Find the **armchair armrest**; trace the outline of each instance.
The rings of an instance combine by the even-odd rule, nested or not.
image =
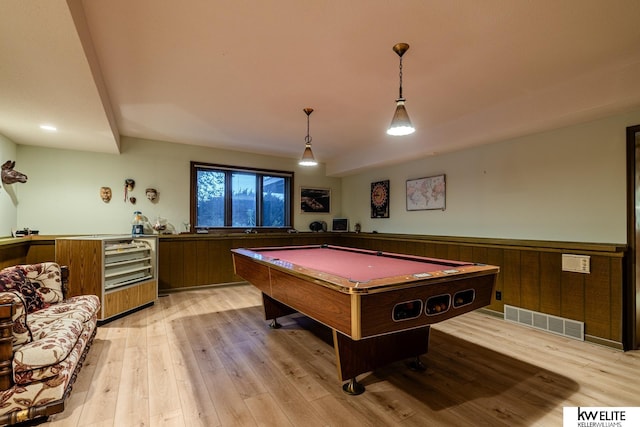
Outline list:
[[[0,298],[0,392],[11,387],[13,374],[12,369],[13,350],[12,339],[12,332],[13,322],[12,317],[14,313],[14,306],[13,299],[9,296],[3,294]]]
[[[65,300],[67,298],[68,292],[69,273],[69,269],[67,265],[63,266],[60,266],[61,274],[61,286],[63,297]]]

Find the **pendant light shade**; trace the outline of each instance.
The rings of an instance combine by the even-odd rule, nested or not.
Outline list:
[[[409,49],[409,45],[405,43],[398,43],[392,48],[400,58],[399,75],[400,79],[399,92],[399,96],[396,100],[396,110],[390,125],[386,133],[393,136],[400,136],[412,134],[415,130],[410,120],[405,107],[405,99],[402,92],[402,58],[405,52]]]
[[[302,157],[299,162],[299,165],[304,166],[313,166],[317,165],[317,163],[312,152],[310,144],[306,144]]]
[[[404,104],[405,103],[404,99],[399,99],[395,102],[397,103],[396,110],[393,117],[391,124],[386,133],[393,136],[401,136],[410,134],[414,132],[415,130],[410,120]]]
[[[312,139],[309,132],[309,117],[314,110],[311,108],[305,108],[303,110],[307,116],[307,134],[305,138],[305,148],[302,157],[299,162],[299,165],[304,166],[316,166],[317,162],[314,157],[311,147],[311,143]]]

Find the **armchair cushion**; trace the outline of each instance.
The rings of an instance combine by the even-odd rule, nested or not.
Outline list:
[[[74,319],[84,323],[88,322],[91,318],[95,316],[100,307],[100,302],[97,296],[93,295],[84,295],[80,296],[75,296],[68,299],[63,302],[53,305],[42,310],[29,315],[29,325],[32,332],[33,339],[39,339],[41,336],[41,331],[46,329],[49,324],[56,322],[60,319]]]
[[[65,318],[52,322],[38,331],[38,336],[33,341],[22,346],[14,353],[13,365],[14,371],[14,379],[16,383],[21,384],[48,379],[56,376],[58,372],[58,365],[67,358],[75,346],[83,330],[83,324],[80,320]]]

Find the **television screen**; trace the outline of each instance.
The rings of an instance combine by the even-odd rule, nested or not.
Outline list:
[[[332,227],[332,231],[337,232],[345,232],[349,231],[349,223],[348,219],[344,218],[334,218],[333,221]]]

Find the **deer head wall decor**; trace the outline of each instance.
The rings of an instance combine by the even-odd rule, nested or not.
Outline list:
[[[12,184],[18,182],[23,183],[27,182],[27,176],[24,174],[14,169],[15,165],[15,161],[8,160],[2,165],[0,174],[1,180],[4,184]]]

